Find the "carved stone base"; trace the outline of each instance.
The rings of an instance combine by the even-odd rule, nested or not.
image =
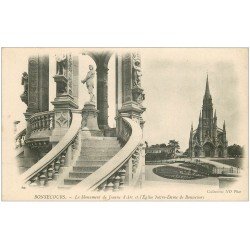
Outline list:
[[[55,119],[55,125],[50,138],[50,142],[52,143],[52,146],[55,146],[67,132],[70,126],[71,122],[71,110],[74,109],[78,108],[78,106],[74,101],[73,97],[68,94],[67,94],[60,96],[56,97],[54,101],[51,103],[54,105]]]
[[[55,100],[51,102],[54,105],[55,109],[54,108],[55,111],[61,109],[77,109],[78,107],[78,106],[74,101],[73,97],[70,95],[69,94],[65,94],[55,98]]]
[[[82,110],[82,130],[88,128],[92,136],[103,136],[103,134],[100,130],[98,126],[97,119],[98,114],[98,110],[96,108],[94,103],[88,102],[86,103],[85,103],[84,107]]]
[[[146,109],[140,105],[137,104],[139,103],[133,102],[127,102],[129,103],[124,103],[121,109],[118,111],[120,115],[124,117],[128,117],[130,118],[139,124],[140,124],[141,128],[143,128],[145,121],[144,122],[141,115]]]

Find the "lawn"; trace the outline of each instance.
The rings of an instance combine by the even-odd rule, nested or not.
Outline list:
[[[224,164],[236,167],[240,167],[242,166],[243,158],[232,158],[228,159],[210,159],[213,161]]]
[[[195,179],[199,179],[207,177],[207,176],[201,174],[193,171],[194,170],[185,170],[181,168],[169,166],[160,166],[162,167],[157,167],[153,169],[153,171],[155,174],[160,176],[164,178],[173,179],[190,180]]]

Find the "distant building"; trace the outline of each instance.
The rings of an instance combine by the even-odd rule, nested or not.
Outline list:
[[[200,114],[199,119],[199,123],[197,129],[193,130],[193,123],[191,126],[190,136],[189,143],[189,157],[227,157],[227,146],[228,144],[226,136],[226,129],[225,120],[223,125],[223,129],[220,129],[217,125],[217,120],[216,109],[213,114],[213,106],[212,99],[209,88],[208,75],[207,77],[205,94],[203,100],[202,112]]]
[[[155,145],[153,145],[146,148],[145,151],[146,155],[148,153],[159,154],[163,153],[170,154],[172,150],[170,146],[168,144],[167,146],[164,144],[157,145],[159,144]]]
[[[151,162],[165,160],[173,157],[173,150],[171,146],[170,145],[162,144],[158,144],[154,145],[149,146],[151,147],[146,147],[145,152],[145,158],[146,162]]]

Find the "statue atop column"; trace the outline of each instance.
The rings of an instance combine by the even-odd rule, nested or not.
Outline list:
[[[28,74],[27,72],[23,72],[21,81],[21,85],[25,86],[24,87],[24,91],[22,95],[21,94],[21,99],[27,106],[28,104]]]
[[[93,92],[94,92],[94,80],[95,74],[94,67],[91,65],[89,65],[89,71],[86,76],[84,80],[80,81],[84,84],[85,82],[88,90],[88,92],[90,96],[90,101],[91,103],[95,103],[95,96]]]
[[[66,74],[66,70],[67,58],[66,54],[61,54],[63,55],[56,55],[56,75],[61,75],[65,76]]]
[[[133,87],[140,87],[141,85],[141,75],[142,77],[141,64],[140,58],[137,54],[133,54],[133,58],[132,62],[133,68],[132,67],[133,77]]]

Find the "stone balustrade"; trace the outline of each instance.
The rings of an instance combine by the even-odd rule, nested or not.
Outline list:
[[[23,146],[24,146],[25,143],[26,129],[22,130],[15,138],[15,141],[16,149],[21,148]]]
[[[31,116],[29,121],[30,123],[31,133],[33,133],[37,131],[48,130],[52,130],[54,127],[54,111],[46,111],[48,112],[43,112],[37,113],[32,116]]]
[[[30,179],[27,183],[30,186],[38,186],[42,187],[47,186],[54,180],[57,180],[59,176],[59,172],[60,174],[62,172],[62,168],[65,167],[66,161],[66,157],[68,150],[72,150],[72,156],[78,150],[79,144],[79,132],[75,137],[71,144],[55,158],[52,162],[45,167]],[[73,146],[70,148],[69,146]]]
[[[100,185],[98,186],[97,190],[100,191],[112,191],[116,192],[124,189],[124,187],[126,180],[126,174],[130,179],[129,173],[127,173],[127,171],[129,172],[130,164],[132,172],[131,177],[133,177],[136,172],[137,172],[139,164],[141,153],[141,144],[139,144],[134,148],[133,148],[131,153],[129,157],[128,157],[123,165],[110,177]],[[131,138],[132,132],[132,128],[131,124],[122,118],[120,116],[119,120],[120,118],[118,129],[118,140],[120,141],[121,145],[126,145],[130,138],[133,140],[133,138]],[[131,182],[128,179],[127,182]]]
[[[62,168],[67,166],[67,157],[68,150],[73,150],[70,154],[75,152],[78,148],[79,142],[79,132],[81,124],[81,114],[73,113],[71,126],[68,131],[59,143],[51,150],[41,159],[29,169],[21,175],[21,181],[25,184],[23,185],[36,186],[43,187],[49,185],[53,180],[57,180],[59,175],[62,171]],[[46,126],[40,124],[41,126],[49,128],[48,123]],[[44,114],[43,116],[49,117]],[[50,117],[54,117],[51,115],[50,113]],[[44,119],[43,117],[40,121]],[[33,121],[35,122],[35,118]]]

